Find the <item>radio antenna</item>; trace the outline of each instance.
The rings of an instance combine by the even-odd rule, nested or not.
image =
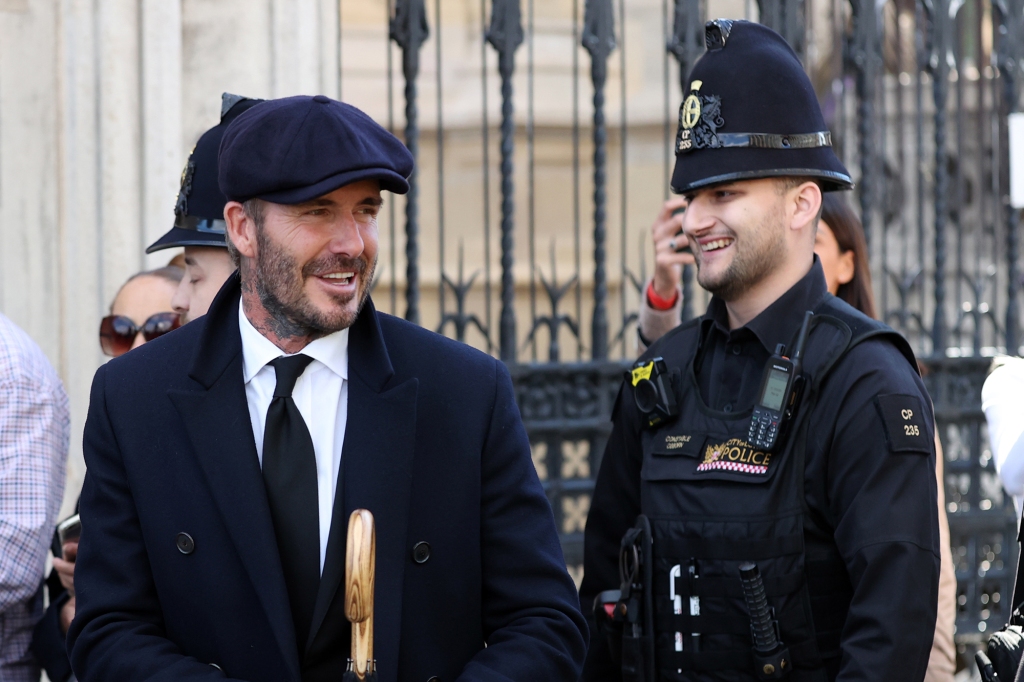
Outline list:
[[[793,357],[793,362],[797,364],[802,356],[804,347],[808,334],[810,321],[813,315],[813,311],[806,311],[795,346],[795,351]]]

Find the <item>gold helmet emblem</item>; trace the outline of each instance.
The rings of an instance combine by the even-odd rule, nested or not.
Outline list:
[[[681,114],[682,119],[681,124],[684,129],[691,129],[700,121],[701,111],[701,101],[697,94],[702,86],[702,81],[696,80],[691,83],[691,93],[684,102]]]

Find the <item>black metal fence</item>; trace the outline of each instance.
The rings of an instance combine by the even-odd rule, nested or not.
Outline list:
[[[859,184],[854,194],[869,242],[879,315],[907,336],[925,362],[946,459],[946,500],[959,587],[957,639],[968,646],[1005,622],[1016,552],[1014,507],[995,476],[980,404],[980,389],[991,354],[1021,352],[1019,211],[1009,206],[1007,114],[1019,110],[1024,63],[1024,0],[602,0],[479,0],[479,5],[438,0],[389,0],[379,13],[388,30],[385,79],[388,120],[420,161],[409,196],[385,215],[387,244],[377,299],[397,313],[495,353],[511,367],[537,465],[559,525],[570,569],[579,578],[582,560],[582,531],[624,361],[634,355],[636,309],[651,257],[645,229],[667,195],[676,113],[687,71],[703,51],[703,23],[710,16],[744,14],[780,30],[806,62],[839,152]],[[707,298],[684,272],[684,318],[700,314]],[[425,280],[424,244],[437,255],[437,272]],[[423,123],[421,88],[430,86],[430,122]],[[538,245],[550,239],[550,265]],[[433,202],[429,215],[423,211],[425,195]]]

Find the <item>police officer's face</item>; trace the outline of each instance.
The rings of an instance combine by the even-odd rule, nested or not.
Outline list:
[[[287,322],[308,333],[330,333],[350,326],[355,320],[369,292],[377,257],[378,241],[377,217],[382,201],[378,181],[371,180],[350,184],[299,206],[264,203],[263,228],[256,231],[255,286],[264,307],[277,320]]]
[[[778,191],[778,181],[774,179],[756,179],[720,185],[686,194],[690,204],[684,216],[683,229],[693,247],[700,286],[728,301],[735,300],[765,279],[786,257],[784,195]]]
[[[235,268],[225,247],[188,246],[184,248],[185,274],[179,285],[171,302],[173,310],[180,314],[182,324],[206,314],[215,296]]]

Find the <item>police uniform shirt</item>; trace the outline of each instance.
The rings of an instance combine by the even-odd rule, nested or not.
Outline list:
[[[919,376],[896,347],[883,339],[869,339],[854,347],[833,368],[810,415],[805,472],[805,498],[817,526],[830,529],[849,576],[852,598],[841,638],[842,658],[825,662],[830,679],[899,680],[910,664],[923,670],[929,654],[935,626],[939,564],[939,551],[933,422],[930,400]],[[752,408],[765,364],[778,343],[791,343],[806,311],[812,309],[829,293],[817,256],[808,274],[747,325],[730,331],[725,303],[714,297],[700,323],[701,349],[697,357],[696,376],[703,401],[712,409],[738,412]],[[597,480],[586,529],[584,577],[580,603],[589,611],[598,592],[620,586],[617,559],[621,539],[640,513],[641,428],[639,414],[631,397],[622,392],[615,407],[612,431]],[[923,407],[925,431],[912,445],[893,439],[891,427],[899,426],[901,402],[883,396],[908,396]],[[606,654],[595,650],[587,664],[585,680],[620,679]],[[664,356],[670,368],[687,362],[679,353],[673,354],[673,339],[685,329],[679,327],[654,344],[644,357]],[[832,540],[807,527],[808,551]],[[596,636],[591,648],[607,648]]]

